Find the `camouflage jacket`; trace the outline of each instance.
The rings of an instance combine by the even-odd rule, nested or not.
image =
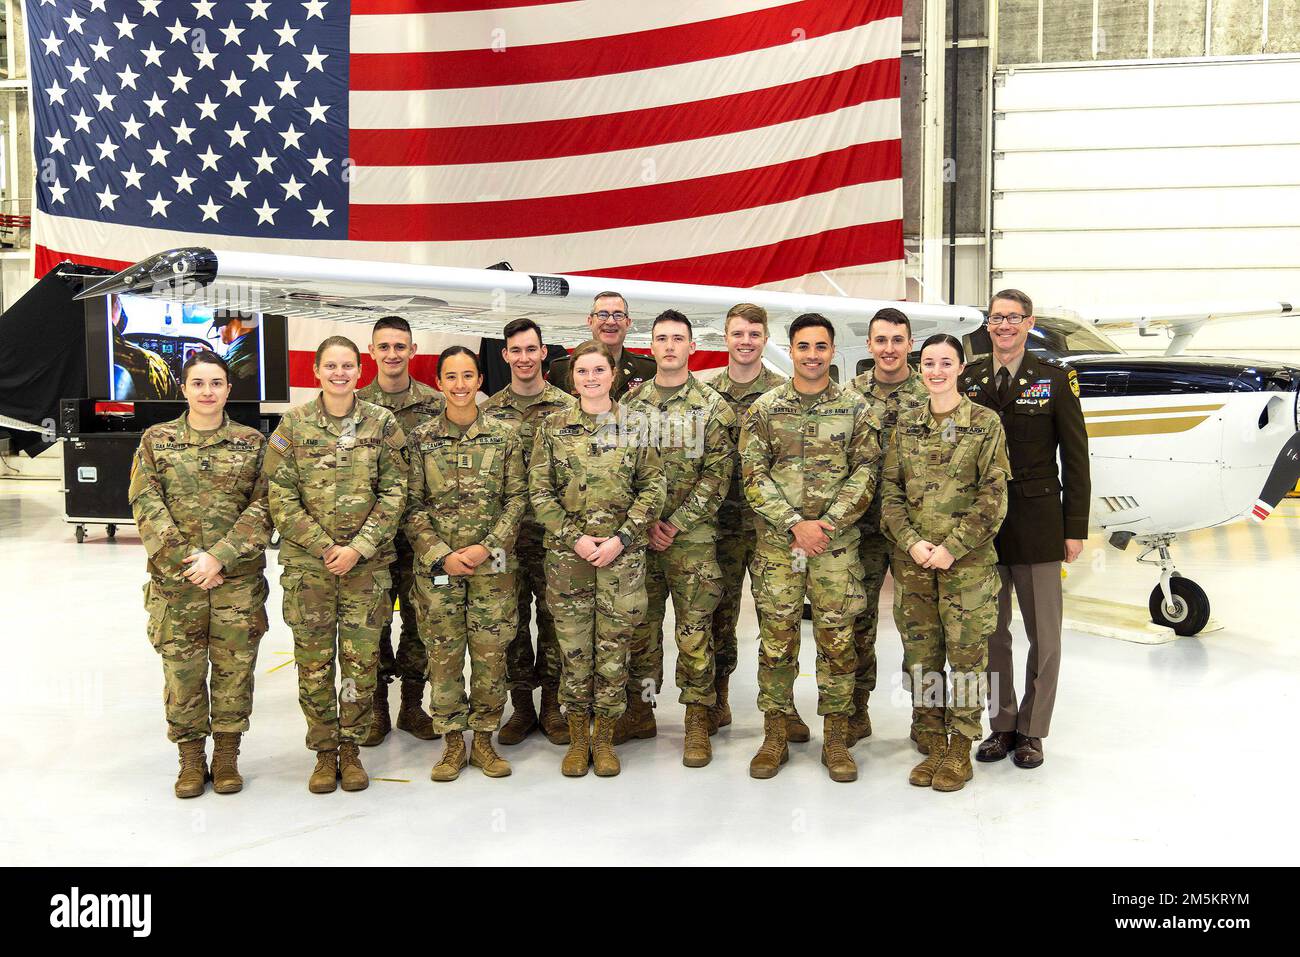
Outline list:
[[[544,543],[546,548],[568,552],[582,535],[610,536],[623,531],[632,539],[630,549],[646,547],[649,526],[659,518],[666,496],[664,473],[658,450],[645,441],[628,419],[626,409],[615,402],[612,412],[596,416],[585,413],[577,403],[570,409],[550,414],[536,431],[529,472],[529,490],[535,516],[546,531]]]
[[[265,439],[261,433],[225,418],[219,430],[205,438],[189,427],[186,413],[174,420],[150,427],[143,435],[133,463],[129,491],[132,512],[148,554],[150,574],[176,582],[185,568],[183,559],[202,549],[222,563],[225,578],[259,572],[265,565],[264,551],[270,541],[270,526],[265,479],[261,476]]]
[[[463,430],[441,415],[419,426],[408,438],[410,473],[408,501],[402,528],[413,547],[417,562],[426,570],[455,550],[481,543],[493,556],[475,569],[475,574],[491,574],[512,571],[517,567],[513,551],[521,519],[526,508],[527,486],[519,434],[515,428],[481,413],[475,421]]]
[[[353,546],[366,561],[373,559],[385,567],[395,559],[393,541],[404,510],[407,488],[406,438],[391,411],[358,398],[342,425],[329,419],[320,396],[287,412],[269,440],[264,471],[267,476],[270,513],[282,537],[280,564],[320,567],[325,551],[334,544]]]
[[[878,428],[865,400],[858,392],[831,383],[809,408],[804,409],[803,398],[790,382],[756,399],[743,422],[740,453],[747,499],[759,517],[759,533],[783,538],[798,521],[822,519],[836,526],[832,541],[836,547],[856,543],[860,536],[854,524],[867,508],[877,484],[880,454]]]
[[[382,389],[377,378],[365,387],[357,391],[358,398],[386,408],[393,413],[402,429],[408,437],[418,426],[442,413],[446,405],[445,397],[435,389],[411,377],[409,388],[401,393],[386,393]]]
[[[929,395],[918,370],[910,369],[908,378],[889,391],[877,382],[874,368],[859,375],[852,380],[849,387],[860,393],[867,401],[880,428],[882,451],[888,449],[890,438],[900,415],[911,410],[928,406]],[[878,532],[881,524],[881,490],[879,484],[868,509],[860,523],[864,530]]]
[[[735,418],[731,428],[732,442],[739,448],[741,423],[749,408],[759,396],[788,381],[784,376],[770,370],[764,366],[757,377],[749,383],[735,383],[726,371],[706,383],[721,395],[732,410]],[[740,528],[744,522],[752,522],[751,510],[744,493],[739,456],[734,461],[730,484],[718,513],[719,526],[724,530]]]
[[[654,380],[638,385],[622,401],[633,421],[642,415],[646,433],[659,452],[665,475],[666,497],[661,518],[679,530],[678,542],[713,541],[717,536],[717,513],[734,470],[736,448],[732,433],[735,416],[723,397],[688,373],[688,378],[681,388],[666,399],[661,399]]]
[[[509,386],[504,387],[480,406],[480,412],[496,420],[510,424],[518,430],[524,461],[525,477],[530,466],[533,443],[537,428],[546,416],[554,412],[571,408],[576,404],[576,399],[550,383],[546,383],[543,392],[534,397],[521,397],[512,392]],[[525,524],[536,525],[530,501],[523,516]]]
[[[882,475],[882,532],[904,552],[922,539],[946,547],[958,562],[967,565],[995,565],[994,539],[1007,511],[1007,481],[1010,473],[1003,430],[997,414],[963,397],[955,411],[940,426],[926,406],[901,415],[886,454]]]

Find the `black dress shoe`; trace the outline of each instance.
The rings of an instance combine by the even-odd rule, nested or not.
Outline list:
[[[992,762],[999,761],[1007,757],[1015,743],[1016,737],[1015,732],[1000,732],[994,731],[983,741],[977,750],[976,759],[981,762]]]
[[[1013,763],[1017,766],[1024,769],[1032,769],[1041,766],[1044,762],[1044,756],[1042,748],[1041,739],[1018,734],[1017,733],[1014,752],[1012,756]]]

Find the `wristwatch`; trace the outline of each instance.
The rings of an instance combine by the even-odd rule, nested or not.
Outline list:
[[[616,537],[620,540],[624,549],[625,550],[629,548],[632,542],[632,537],[625,531],[620,531],[616,533]]]

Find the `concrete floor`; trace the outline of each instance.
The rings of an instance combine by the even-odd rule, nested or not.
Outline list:
[[[515,764],[513,777],[491,781],[471,767],[456,784],[433,784],[427,776],[442,747],[399,732],[362,756],[375,780],[366,793],[313,796],[304,786],[312,764],[297,703],[289,632],[280,619],[277,571],[272,573],[271,631],[261,645],[253,726],[240,761],[247,784],[242,794],[177,801],[170,792],[177,759],[164,734],[161,665],[144,637],[144,554],[130,529],[110,544],[99,528],[77,546],[54,483],[0,482],[0,578],[8,639],[0,690],[0,858],[5,864],[379,864],[507,863],[732,864],[1279,864],[1293,861],[1299,841],[1290,826],[1297,772],[1286,751],[1297,702],[1300,558],[1300,502],[1288,500],[1262,529],[1244,525],[1192,534],[1176,552],[1182,572],[1208,589],[1223,631],[1153,647],[1067,632],[1058,707],[1043,769],[978,765],[973,783],[954,795],[908,787],[907,771],[918,758],[907,740],[908,705],[891,676],[902,655],[886,602],[879,642],[882,680],[873,705],[874,736],[854,749],[862,774],[854,785],[832,784],[818,760],[821,723],[774,781],[751,781],[745,767],[761,738],[761,717],[755,708],[755,618],[747,599],[742,619],[742,665],[733,682],[736,722],[714,738],[714,764],[696,771],[680,766],[682,709],[672,688],[659,704],[660,737],[620,748],[625,773],[614,779],[564,779],[559,772],[560,751],[538,736],[502,752]],[[1144,604],[1154,579],[1095,538],[1067,586],[1082,592]],[[812,643],[806,627],[797,703],[808,718],[816,713]]]

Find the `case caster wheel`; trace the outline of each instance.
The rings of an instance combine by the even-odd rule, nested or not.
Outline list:
[[[84,543],[85,533],[85,526],[80,524],[75,527],[75,537],[78,544]]]
[[[116,530],[117,532],[117,526],[114,524],[109,524],[107,527],[107,535],[110,540],[115,540]]]

